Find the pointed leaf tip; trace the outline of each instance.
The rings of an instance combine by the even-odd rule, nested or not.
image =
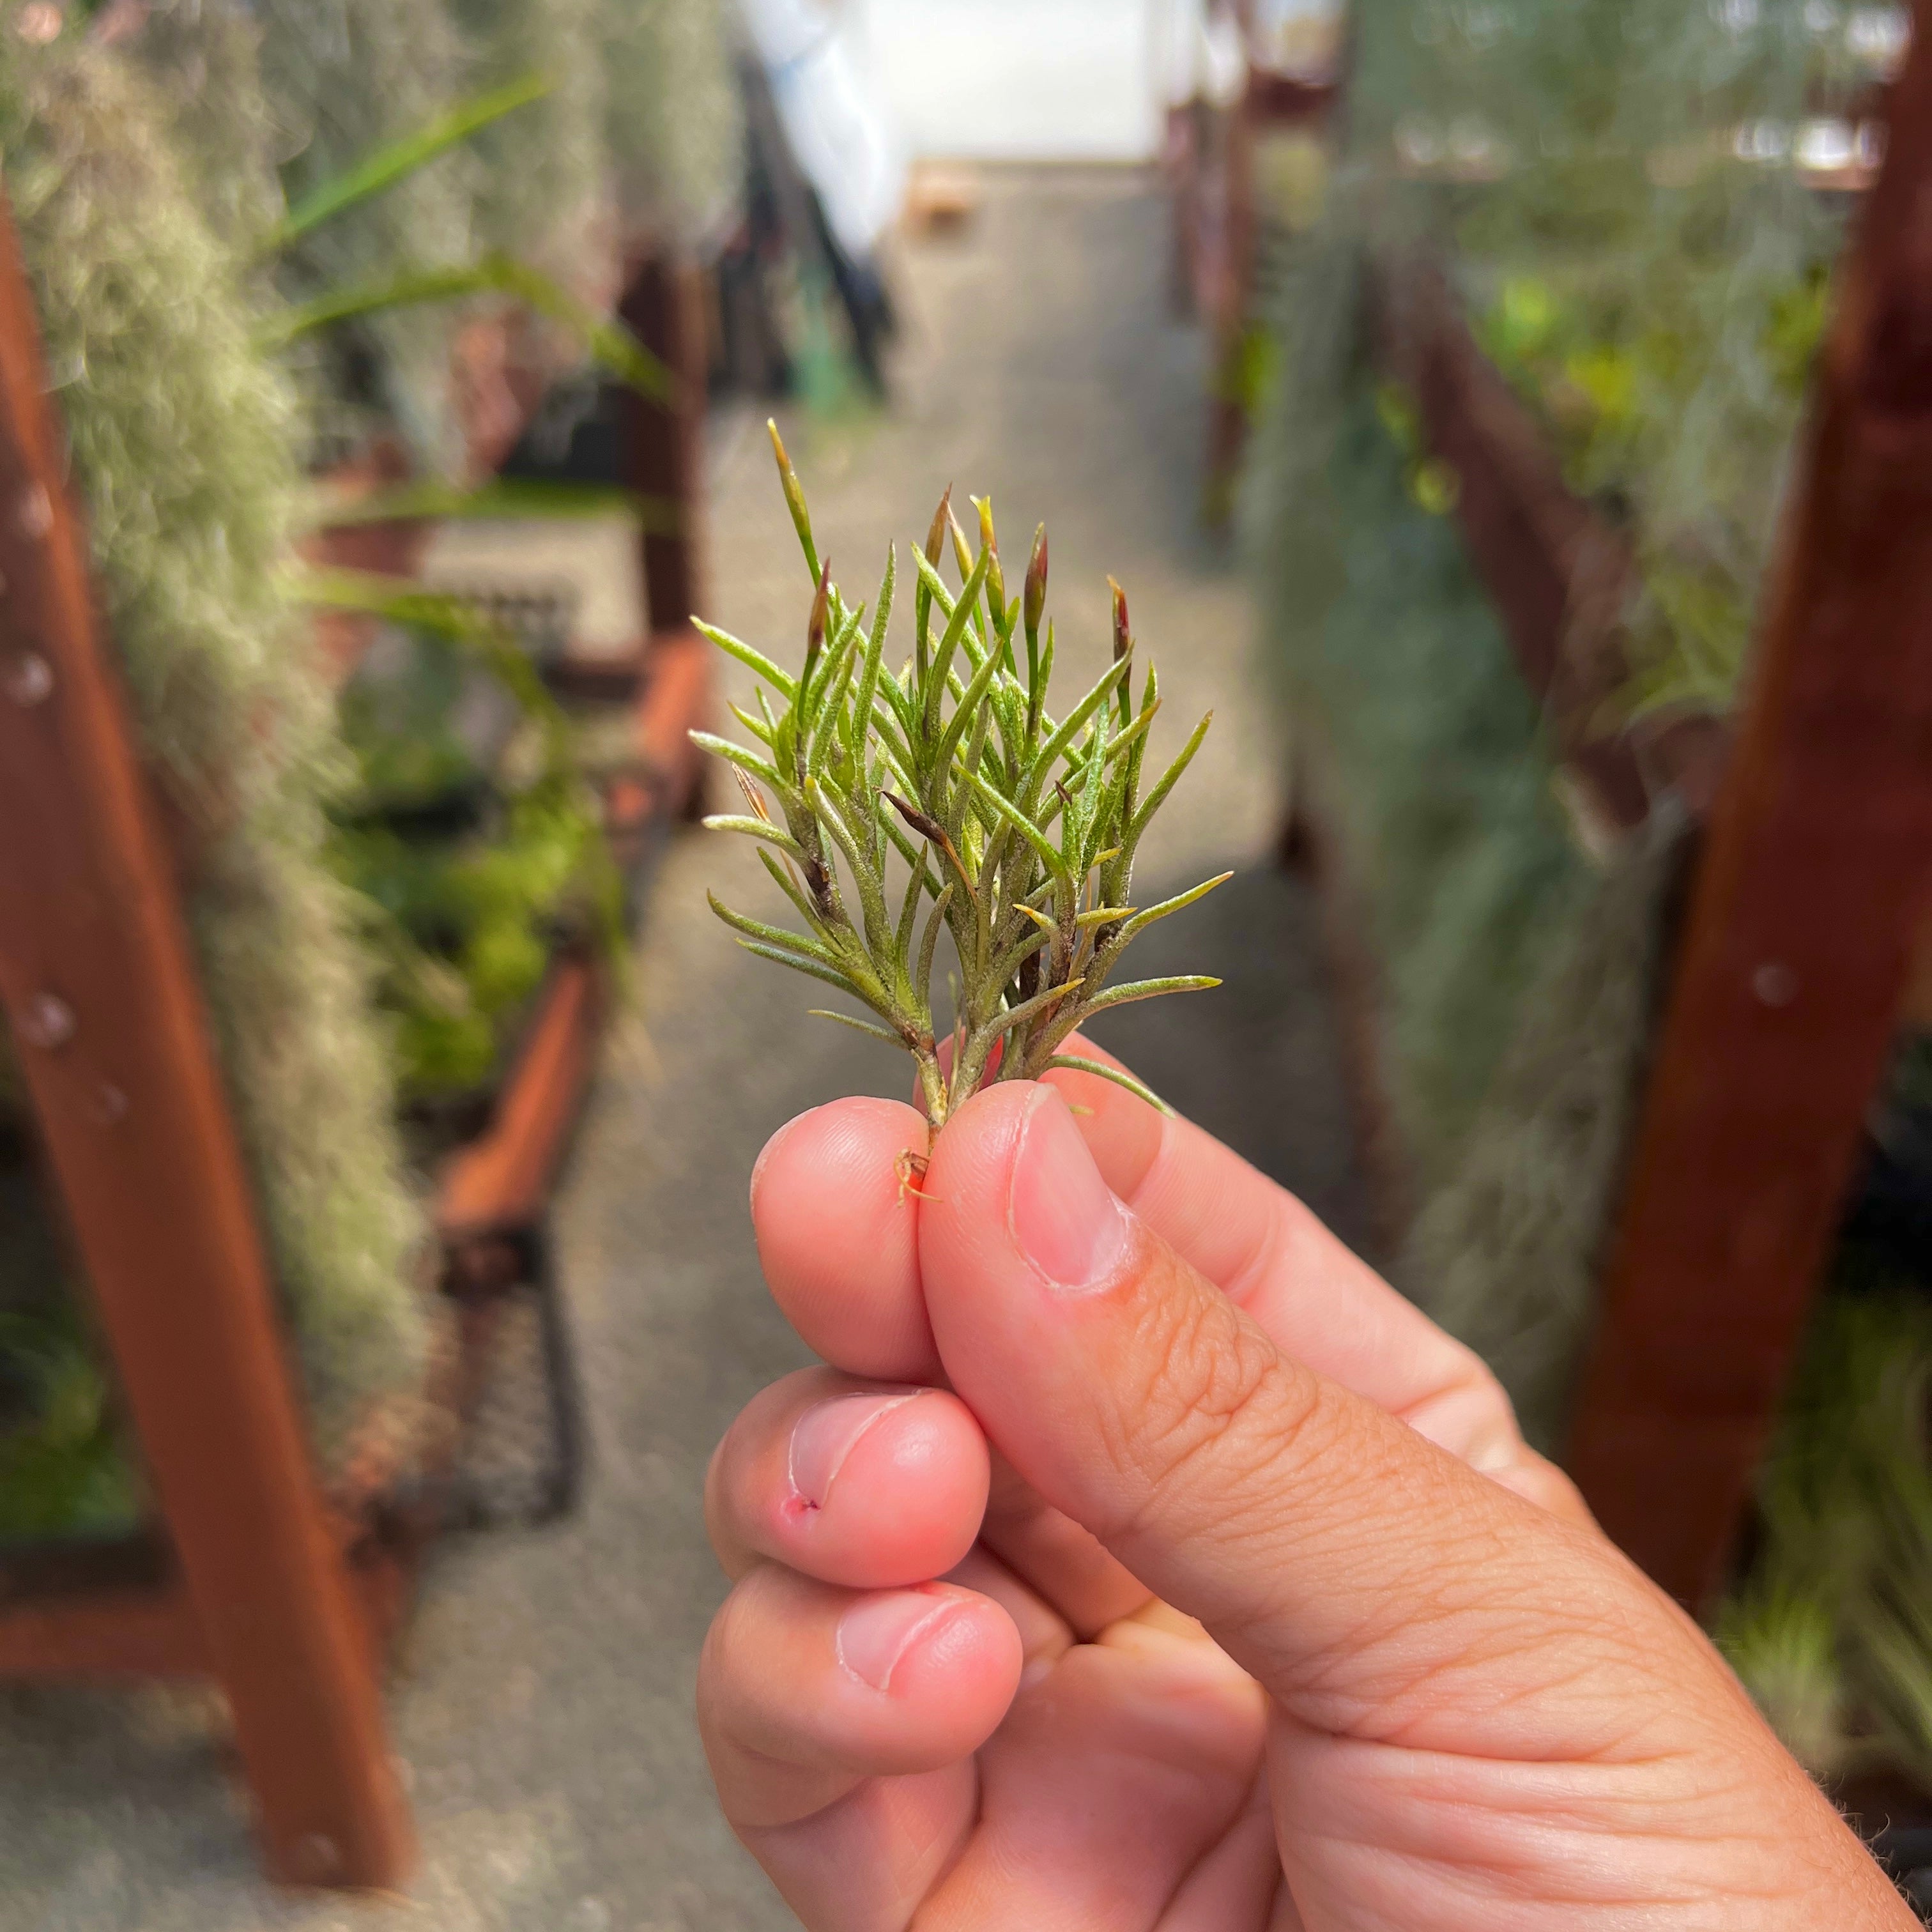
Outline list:
[[[1046,524],[1041,524],[1037,530],[1025,579],[1024,614],[1024,622],[1029,634],[1036,634],[1043,618],[1048,574],[1048,544]]]
[[[949,482],[931,524],[924,553],[929,564],[937,569],[943,554],[946,529],[951,520],[951,500],[953,485]]]
[[[1110,575],[1107,580],[1112,592],[1112,603],[1113,656],[1117,663],[1131,650],[1132,642],[1127,601],[1124,588]]]
[[[807,676],[826,638],[829,610],[830,561],[828,556],[823,563],[808,628],[806,664]]]

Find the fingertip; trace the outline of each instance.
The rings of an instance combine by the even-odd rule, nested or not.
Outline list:
[[[807,1573],[850,1588],[880,1588],[921,1583],[952,1569],[974,1546],[985,1516],[992,1475],[986,1438],[964,1404],[944,1390],[923,1390],[898,1395],[837,1396],[805,1412],[791,1432],[788,1451],[788,1479],[767,1502],[766,1552]],[[830,1441],[838,1458],[830,1483],[820,1479],[818,1447]]]
[[[866,1162],[885,1144],[924,1154],[928,1132],[923,1118],[914,1106],[878,1096],[848,1096],[807,1110],[781,1126],[767,1140],[754,1164],[749,1184],[750,1204],[755,1225],[770,1189],[778,1187],[779,1203],[790,1197],[783,1191],[801,1171],[827,1164],[834,1168],[854,1159]]]
[[[934,1582],[915,1591],[893,1591],[861,1596],[842,1612],[836,1633],[836,1652],[842,1668],[861,1688],[925,1714],[928,1728],[923,1748],[939,1763],[976,1748],[1000,1720],[1017,1689],[1025,1660],[1019,1629],[1004,1607],[986,1596],[952,1584]]]
[[[916,1256],[917,1198],[908,1156],[924,1156],[928,1132],[918,1111],[891,1100],[853,1096],[814,1109],[790,1122],[768,1142],[753,1171],[751,1206],[760,1258],[774,1298],[805,1341],[825,1359],[856,1376],[913,1380],[929,1378],[937,1364],[919,1290]]]

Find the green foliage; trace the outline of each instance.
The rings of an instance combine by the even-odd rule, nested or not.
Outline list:
[[[1918,1287],[1862,1277],[1854,1263],[1821,1305],[1760,1489],[1760,1543],[1751,1570],[1720,1617],[1717,1634],[1741,1677],[1801,1761],[1822,1778],[1882,1763],[1932,1784],[1932,1305]]]
[[[317,226],[399,184],[447,151],[465,143],[505,116],[542,99],[551,91],[552,84],[544,75],[533,72],[459,104],[398,140],[383,144],[333,178],[319,182],[292,207],[263,242],[263,253],[274,254],[292,245]]]
[[[733,765],[752,812],[706,822],[758,839],[766,867],[806,929],[784,929],[712,903],[748,950],[836,987],[884,1023],[826,1014],[913,1053],[927,1116],[935,1129],[986,1078],[1033,1078],[1068,1060],[1060,1051],[1075,1029],[1112,1006],[1219,983],[1196,975],[1111,984],[1126,946],[1151,923],[1201,898],[1220,878],[1146,909],[1130,903],[1134,862],[1150,821],[1203,742],[1208,718],[1157,779],[1144,763],[1160,696],[1151,666],[1136,698],[1132,640],[1124,593],[1114,586],[1112,661],[1060,722],[1046,709],[1056,640],[1045,614],[1048,548],[1041,526],[1019,594],[1009,598],[989,502],[980,502],[976,554],[944,501],[922,548],[914,548],[914,652],[896,674],[885,656],[897,585],[897,548],[890,549],[874,616],[848,604],[819,558],[803,493],[772,427],[780,475],[814,590],[802,668],[795,677],[751,646],[707,626],[700,628],[762,680],[758,715],[734,711],[758,748],[695,733],[696,742]],[[950,934],[958,963],[949,1066],[936,1042],[932,978],[940,934]],[[938,568],[950,539],[962,583],[956,596]],[[905,863],[902,887],[890,878],[894,854]],[[1109,1073],[1151,1101],[1138,1082]]]
[[[58,1313],[42,1316],[0,1312],[0,1365],[7,1385],[0,1385],[0,1545],[62,1537],[101,1536],[128,1532],[135,1522],[141,1497],[111,1409],[108,1388],[70,1305]]]
[[[647,398],[665,400],[671,390],[669,372],[620,320],[596,315],[554,279],[534,268],[493,250],[472,262],[431,268],[410,268],[376,281],[334,289],[278,313],[260,332],[264,346],[280,346],[311,332],[400,310],[416,309],[486,293],[514,296],[533,311],[563,326],[582,342],[594,362]]]
[[[364,673],[344,694],[340,715],[360,778],[338,806],[332,862],[366,910],[365,928],[380,966],[379,999],[394,1023],[399,1088],[406,1101],[419,1103],[476,1091],[497,1073],[509,1033],[540,984],[558,942],[589,944],[620,970],[624,944],[622,884],[603,837],[597,800],[580,777],[571,726],[517,643],[459,599],[338,572],[310,574],[301,580],[312,600],[380,616],[408,629],[410,646],[401,676],[376,681]],[[517,724],[497,746],[479,748],[458,730],[479,679],[494,688]],[[454,827],[426,832],[407,823],[454,802]]]
[[[742,112],[733,64],[737,28],[728,0],[598,0],[608,88],[604,135],[614,166],[620,206],[628,228],[652,228],[690,242],[718,232],[729,223],[740,190],[742,172]]]
[[[1250,506],[1273,512],[1254,534],[1270,629],[1268,667],[1309,769],[1304,778],[1328,813],[1378,960],[1384,1074],[1402,1136],[1426,1192],[1453,1176],[1506,1049],[1524,1020],[1524,1004],[1590,890],[1590,867],[1569,838],[1539,717],[1456,527],[1429,498],[1411,405],[1369,368],[1354,332],[1356,268],[1347,248],[1333,244],[1310,252],[1291,285],[1298,298],[1282,365],[1283,393],[1258,453]]]
[[[274,158],[289,206],[298,208],[380,154],[431,129],[465,94],[470,52],[445,0],[250,0],[259,31],[257,83],[279,138]],[[341,289],[383,284],[407,272],[462,266],[477,254],[476,210],[482,165],[467,143],[447,150],[380,195],[307,232],[279,256],[278,284],[298,304]],[[428,310],[398,308],[363,318],[315,364],[310,393],[320,427],[334,439],[351,437],[387,418],[399,423],[418,456],[435,470],[454,471],[459,460],[458,430],[450,407],[450,319]],[[203,0],[204,5],[234,7],[237,0]]]
[[[1378,248],[1430,244],[1448,256],[1484,346],[1540,418],[1574,488],[1597,500],[1635,538],[1641,581],[1628,616],[1632,709],[1692,701],[1724,708],[1737,686],[1810,363],[1822,327],[1828,272],[1843,234],[1842,206],[1814,192],[1793,164],[1792,144],[1802,116],[1850,106],[1861,82],[1846,15],[1785,0],[1737,7],[1676,5],[1671,0],[1511,0],[1477,9],[1448,0],[1366,0],[1360,14],[1341,220]]]
[[[573,786],[543,782],[505,800],[477,832],[449,840],[426,840],[378,821],[346,825],[338,833],[334,850],[343,874],[370,908],[370,941],[382,962],[380,998],[394,1023],[398,1083],[405,1100],[420,1103],[474,1093],[494,1081],[512,1029],[540,986],[557,941],[581,937],[612,956],[622,944],[621,894],[592,804]]]

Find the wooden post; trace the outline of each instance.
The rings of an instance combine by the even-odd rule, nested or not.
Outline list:
[[[216,1064],[182,912],[131,743],[118,688],[98,644],[79,520],[65,497],[58,433],[49,409],[38,328],[8,207],[0,200],[0,991],[34,1104],[211,1664],[227,1694],[272,1874],[290,1882],[389,1887],[411,1860],[411,1830],[388,1751],[371,1652],[322,1504],[286,1362],[253,1202]]]
[[[1570,1466],[1606,1530],[1673,1595],[1701,1607],[1719,1588],[1854,1170],[1864,1113],[1892,1048],[1913,933],[1932,874],[1932,7],[1922,0],[1912,52],[1893,94],[1889,151],[1849,256],[1732,759],[1712,813],[1650,1081],[1570,1450]]]
[[[651,502],[675,507],[675,523],[668,526],[649,518],[642,547],[648,625],[652,638],[682,632],[706,604],[701,565],[702,455],[708,368],[702,283],[695,269],[665,250],[655,250],[642,259],[626,292],[620,312],[633,332],[671,372],[674,387],[668,405],[627,392],[626,425],[627,481],[633,490]]]
[[[672,373],[674,388],[668,404],[627,392],[624,423],[626,470],[629,486],[650,503],[668,506],[674,514],[668,523],[648,516],[640,548],[647,629],[638,728],[640,749],[657,777],[662,801],[675,817],[693,820],[704,810],[705,763],[689,742],[686,731],[707,718],[711,650],[690,626],[709,601],[704,568],[704,440],[710,371],[704,281],[695,266],[659,248],[642,256],[628,286],[620,311],[631,329]]]
[[[1594,836],[1607,842],[1642,824],[1658,794],[1670,791],[1696,813],[1710,806],[1728,748],[1725,722],[1714,712],[1678,709],[1606,732],[1601,720],[1616,710],[1634,674],[1624,648],[1623,619],[1636,566],[1630,539],[1567,485],[1540,425],[1474,340],[1459,298],[1439,262],[1412,254],[1376,265],[1368,280],[1369,322],[1382,365],[1414,399],[1427,454],[1454,472],[1456,516],[1467,549],[1563,761],[1573,803]]]

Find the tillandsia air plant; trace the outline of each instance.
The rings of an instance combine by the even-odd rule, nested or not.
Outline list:
[[[1009,602],[989,502],[979,500],[976,552],[944,498],[922,546],[914,545],[913,652],[896,674],[885,662],[898,570],[894,547],[871,618],[842,595],[816,545],[805,496],[774,424],[770,430],[786,498],[814,587],[802,667],[795,676],[747,644],[707,625],[704,633],[761,680],[756,713],[732,706],[754,748],[695,733],[697,742],[733,765],[750,810],[706,820],[712,828],[748,835],[805,929],[777,927],[710,901],[747,950],[832,985],[876,1016],[822,1013],[912,1053],[924,1111],[934,1132],[982,1084],[1073,1066],[1120,1083],[1157,1107],[1160,1101],[1130,1075],[1062,1049],[1094,1016],[1131,1002],[1220,983],[1195,974],[1114,983],[1114,970],[1134,938],[1222,884],[1228,874],[1144,909],[1130,900],[1135,860],[1150,824],[1198,750],[1212,718],[1204,718],[1157,780],[1144,783],[1147,742],[1161,703],[1151,666],[1135,697],[1134,646],[1124,592],[1112,585],[1112,662],[1060,720],[1046,708],[1056,639],[1046,616],[1048,549],[1040,527],[1019,593]],[[956,953],[946,1054],[935,1017],[932,982],[943,932]],[[949,545],[961,583],[956,595],[940,574]]]

